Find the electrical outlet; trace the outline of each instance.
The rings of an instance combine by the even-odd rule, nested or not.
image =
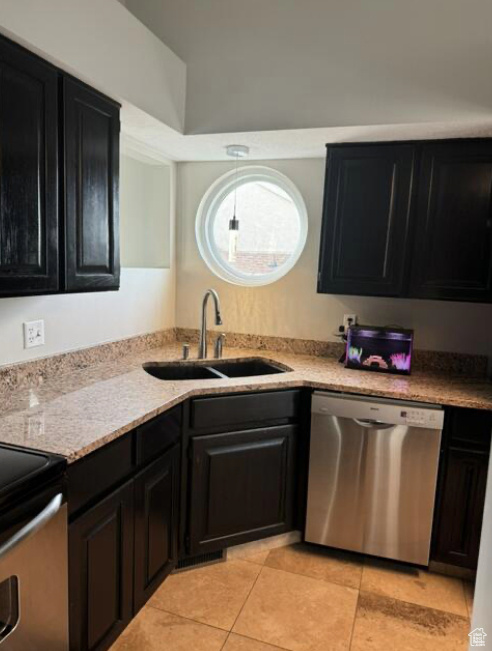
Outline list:
[[[357,315],[355,314],[344,314],[343,317],[343,324],[344,330],[346,333],[349,327],[349,326],[358,324],[357,323]]]
[[[36,321],[26,322],[23,324],[24,332],[24,348],[29,348],[45,345],[44,320],[38,320]]]

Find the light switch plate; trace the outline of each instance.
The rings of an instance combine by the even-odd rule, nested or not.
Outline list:
[[[45,343],[44,320],[35,320],[37,321],[26,322],[23,324],[24,330],[24,348],[30,348],[44,345]]]

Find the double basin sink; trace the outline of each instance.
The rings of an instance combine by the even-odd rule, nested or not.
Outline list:
[[[276,374],[292,371],[289,367],[260,358],[247,358],[238,360],[205,360],[197,362],[148,362],[143,364],[143,369],[153,377],[163,380],[194,380],[213,379],[236,378]]]

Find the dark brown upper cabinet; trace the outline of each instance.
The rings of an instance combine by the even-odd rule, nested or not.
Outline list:
[[[399,296],[403,289],[406,246],[410,214],[410,200],[414,162],[414,148],[410,145],[389,145],[332,147],[328,149],[325,198],[318,282],[318,291],[323,293],[356,294],[383,296]]]
[[[492,139],[456,139],[452,140],[329,145],[328,152],[318,285],[318,291],[323,293],[407,297],[448,300],[487,302],[492,301]]]
[[[96,91],[72,78],[26,49],[0,36],[0,297],[75,291],[90,291],[118,289],[119,285],[119,115],[119,105]]]
[[[119,205],[119,105],[78,81],[66,77],[63,82],[64,134],[65,172],[64,176],[65,196],[65,290],[72,291],[118,289],[120,276],[118,219]]]
[[[470,142],[434,143],[423,146],[423,150],[418,199],[415,242],[410,287],[410,297],[489,302],[492,298],[492,141],[486,140],[481,142]]]
[[[0,296],[47,293],[59,290],[58,232],[58,70],[4,38],[0,38]]]

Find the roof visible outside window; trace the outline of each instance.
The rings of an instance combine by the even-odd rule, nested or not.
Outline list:
[[[258,286],[275,282],[291,270],[301,255],[307,236],[307,216],[305,204],[298,189],[286,176],[271,168],[260,166],[239,168],[237,175],[233,172],[224,175],[215,182],[204,196],[198,210],[196,225],[196,236],[201,255],[208,266],[217,276],[231,283],[247,286]],[[231,254],[230,241],[230,222],[233,217],[235,204],[239,225],[237,233],[237,247]]]

